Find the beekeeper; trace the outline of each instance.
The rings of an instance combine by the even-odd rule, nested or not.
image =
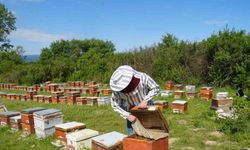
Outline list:
[[[145,73],[134,70],[133,68],[127,65],[123,65],[123,66],[118,67],[113,73],[110,80],[110,86],[112,90],[112,95],[111,104],[114,111],[119,113],[123,118],[127,120],[127,127],[128,135],[134,134],[133,133],[133,129],[131,125],[131,123],[135,121],[136,117],[134,116],[129,112],[131,108],[135,106],[139,106],[141,108],[145,108],[149,105],[153,105],[153,99],[159,92],[159,86],[150,76]]]

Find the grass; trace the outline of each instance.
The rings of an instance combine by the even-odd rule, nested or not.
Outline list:
[[[188,101],[188,111],[183,114],[173,114],[170,108],[162,111],[169,124],[170,128],[170,141],[176,140],[170,145],[170,149],[176,150],[185,149],[190,149],[192,148],[197,150],[204,149],[223,149],[227,150],[241,149],[246,147],[250,147],[250,143],[249,138],[239,138],[242,140],[235,140],[235,136],[246,137],[250,137],[250,133],[246,133],[233,136],[225,134],[218,136],[213,135],[212,133],[218,130],[220,123],[215,120],[215,111],[210,109],[210,102],[195,98]],[[64,122],[77,121],[85,123],[87,127],[98,131],[102,133],[113,131],[121,132],[126,134],[125,120],[122,119],[117,113],[113,112],[111,106],[76,106],[78,105],[71,106],[63,104],[47,104],[29,101],[23,102],[12,100],[1,99],[1,102],[5,104],[9,110],[21,111],[22,109],[36,107],[40,106],[48,108],[56,108],[62,110],[64,117]],[[21,132],[14,133],[10,132],[10,129],[6,127],[0,127],[0,149],[56,149],[49,143],[54,140],[54,137],[41,140],[36,139],[35,135],[32,135],[26,138],[21,138]],[[219,91],[228,91],[232,97],[234,94],[234,90],[227,88],[215,89],[215,93]],[[215,145],[207,145],[205,143],[211,141],[215,141]],[[170,105],[173,98],[166,98]],[[161,97],[157,97],[157,99],[164,99]]]

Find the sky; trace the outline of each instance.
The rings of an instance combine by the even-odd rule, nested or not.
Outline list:
[[[117,52],[127,51],[142,46],[151,46],[160,42],[163,36],[168,33],[175,35],[179,40],[200,41],[208,37],[212,34],[224,29],[226,26],[238,30],[243,29],[250,33],[250,0],[0,0],[0,3],[4,4],[16,17],[16,31],[12,32],[9,38],[15,46],[19,45],[23,46],[26,55],[40,54],[42,48],[48,47],[54,41],[62,39],[68,40],[75,39],[86,39],[95,38],[112,41],[114,43]]]

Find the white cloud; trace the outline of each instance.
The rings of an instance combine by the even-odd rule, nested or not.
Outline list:
[[[64,39],[68,39],[72,37],[72,34],[55,34],[43,32],[38,30],[30,29],[17,29],[17,30],[12,32],[11,35],[12,38],[24,40],[35,42],[51,42],[57,40]]]
[[[204,24],[209,25],[218,25],[216,26],[221,25],[225,25],[229,23],[229,21],[227,20],[207,20],[203,22]]]

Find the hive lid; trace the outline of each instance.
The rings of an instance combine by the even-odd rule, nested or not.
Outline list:
[[[48,109],[40,111],[34,113],[35,115],[40,116],[44,116],[58,113],[61,113],[61,111],[57,109]]]
[[[20,115],[20,113],[19,112],[7,111],[8,112],[4,112],[0,113],[0,116],[3,117],[10,117]]]
[[[186,104],[188,102],[186,101],[180,100],[176,100],[171,103],[173,104]]]
[[[35,108],[23,109],[25,110],[21,111],[21,113],[28,114],[33,114],[33,113],[38,111],[45,110],[45,108],[41,107],[37,107]]]
[[[159,107],[155,106],[151,106],[145,109],[141,109],[136,106],[137,107],[132,108],[131,110],[131,114],[138,118],[139,120],[142,124],[145,129],[153,129],[158,130],[169,133],[169,127],[167,122],[160,110]]]
[[[72,133],[66,134],[66,138],[73,141],[80,141],[94,137],[100,134],[98,133],[100,132],[90,129],[82,129],[84,130],[80,130]]]
[[[74,129],[82,129],[86,127],[87,126],[83,123],[75,122],[70,122],[66,123],[55,125],[56,129],[59,129],[67,131]]]
[[[114,132],[107,133],[93,138],[92,140],[101,144],[107,147],[111,147],[118,143],[119,142],[120,142],[126,137],[128,136],[126,135],[125,135],[116,131],[112,131]]]
[[[20,120],[21,119],[21,115],[17,115],[19,116],[14,116],[9,119],[16,120]]]

